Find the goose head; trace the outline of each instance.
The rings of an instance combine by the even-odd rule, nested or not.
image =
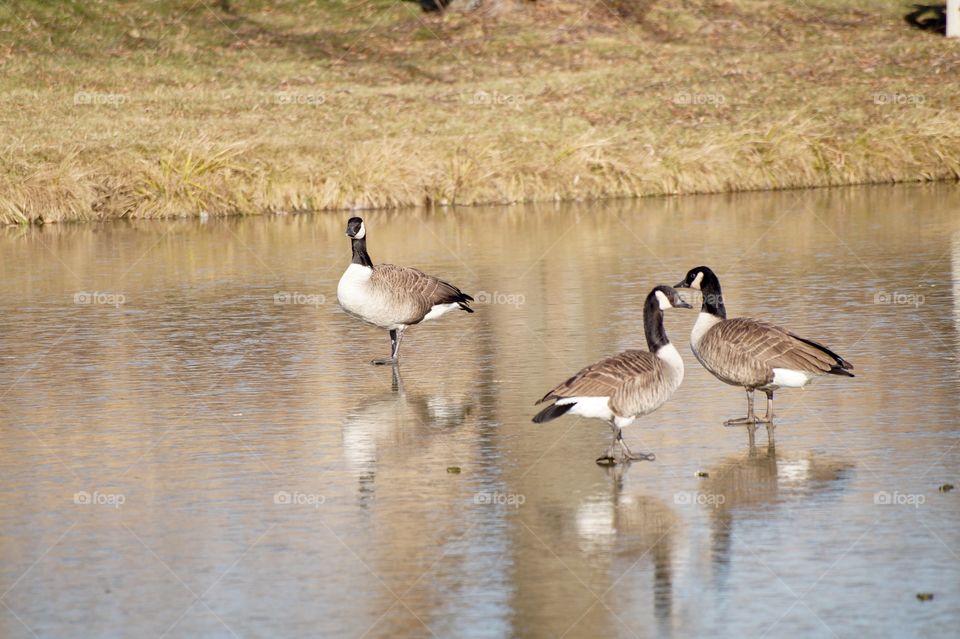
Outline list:
[[[359,240],[365,238],[365,226],[363,220],[358,217],[352,217],[347,221],[346,234],[350,238]]]
[[[664,285],[659,285],[650,292],[657,300],[661,311],[669,308],[693,308],[690,304],[683,300],[674,288]]]
[[[706,266],[698,266],[689,271],[683,281],[677,284],[674,288],[682,288],[700,290],[702,289],[705,281],[719,284],[718,278],[712,270]]]

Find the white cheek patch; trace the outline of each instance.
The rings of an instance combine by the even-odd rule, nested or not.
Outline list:
[[[663,292],[658,290],[655,294],[659,302],[659,308],[662,310],[668,309],[673,307],[670,301],[667,297]]]
[[[692,289],[700,290],[701,286],[701,282],[703,278],[703,271],[698,272],[696,276],[690,285]]]
[[[365,225],[362,221],[360,227],[359,231],[354,235],[355,239],[363,239],[365,236]]]

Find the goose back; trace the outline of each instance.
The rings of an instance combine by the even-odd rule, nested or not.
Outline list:
[[[775,369],[785,369],[805,374],[811,378],[840,369],[853,368],[849,363],[819,344],[799,337],[767,322],[748,318],[737,318],[719,322],[707,331],[693,348],[695,356],[711,373],[726,383],[753,388],[762,388],[774,384]]]
[[[664,403],[682,382],[683,371],[669,365],[659,356],[648,351],[636,350],[627,350],[586,367],[573,376],[550,391],[537,403],[574,397],[609,397],[609,405],[614,415],[625,417],[643,415],[653,411]]]

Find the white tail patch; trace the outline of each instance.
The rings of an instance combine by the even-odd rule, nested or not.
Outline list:
[[[805,386],[816,376],[803,371],[781,368],[773,368],[774,378],[772,384],[773,386],[782,387],[799,388]]]
[[[609,404],[609,396],[582,396],[576,397],[562,398],[554,403],[560,405],[575,404],[569,411],[569,413],[584,417],[601,419],[607,421],[612,420],[613,414]]]
[[[432,306],[430,311],[424,316],[423,321],[439,318],[440,317],[448,312],[453,310],[459,307],[459,304],[455,303],[450,303],[448,304],[439,304]]]

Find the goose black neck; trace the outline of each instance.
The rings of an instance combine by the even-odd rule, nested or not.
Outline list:
[[[660,308],[659,301],[655,295],[651,293],[646,300],[644,310],[644,323],[645,335],[649,351],[655,353],[661,348],[669,344],[669,339],[666,334],[663,323],[663,310]]]
[[[366,249],[366,237],[358,239],[356,238],[352,239],[352,263],[368,267],[373,267],[372,261]]]
[[[719,279],[711,272],[705,272],[700,287],[703,298],[701,312],[708,313],[722,319],[726,319],[726,313],[721,289]]]

